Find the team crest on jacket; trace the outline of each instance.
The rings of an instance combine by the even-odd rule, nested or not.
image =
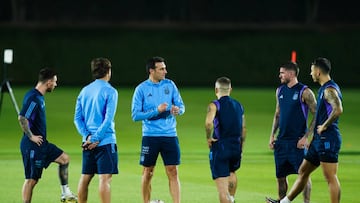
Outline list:
[[[299,95],[299,92],[295,92],[293,96],[293,100],[297,100]]]
[[[167,94],[171,93],[169,92],[171,91],[167,88],[169,87],[165,87],[164,93]]]

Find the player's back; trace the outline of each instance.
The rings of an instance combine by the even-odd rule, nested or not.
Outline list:
[[[103,122],[105,115],[106,109],[106,105],[108,101],[109,97],[114,96],[114,99],[117,93],[115,89],[107,82],[103,80],[98,79],[83,88],[80,93],[77,101],[81,104],[83,113],[85,118],[86,118],[87,126],[93,126],[94,128]]]
[[[242,131],[243,120],[242,119],[244,111],[243,107],[242,106],[239,102],[228,96],[224,96],[214,102],[217,107],[217,112],[215,117],[214,136],[215,138],[220,139],[228,138],[229,137],[240,138]]]

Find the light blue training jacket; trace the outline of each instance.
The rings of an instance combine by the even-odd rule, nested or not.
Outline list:
[[[182,99],[178,89],[173,81],[168,79],[161,80],[159,83],[154,83],[149,79],[139,84],[135,89],[132,100],[131,111],[131,116],[134,121],[138,121],[142,120],[142,130],[143,136],[150,136],[157,137],[161,136],[168,137],[173,137],[177,136],[176,127],[176,120],[175,116],[170,113],[172,105],[179,107],[179,115],[182,115],[185,111],[185,107]],[[167,103],[168,107],[166,111],[161,113],[158,112],[158,105],[163,103]]]
[[[91,134],[91,142],[95,142],[99,141],[98,147],[107,144],[116,143],[115,126],[114,119],[116,111],[118,99],[118,94],[117,90],[110,85],[111,84],[101,79],[97,79],[83,88],[79,94],[76,103],[74,119],[74,123],[78,131],[83,138],[82,141],[84,142],[87,136]]]

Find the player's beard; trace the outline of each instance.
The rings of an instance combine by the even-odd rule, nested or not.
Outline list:
[[[318,78],[316,76],[312,75],[311,74],[313,81],[314,82],[318,82]]]
[[[285,78],[283,79],[281,79],[281,83],[283,84],[287,84],[291,81]]]
[[[54,87],[50,87],[46,89],[46,92],[52,92],[54,89]]]

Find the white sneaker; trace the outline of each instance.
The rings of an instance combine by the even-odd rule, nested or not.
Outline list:
[[[75,194],[71,193],[69,194],[62,194],[61,197],[61,202],[68,203],[77,203],[77,196]]]
[[[164,203],[164,201],[160,200],[151,200],[150,203]]]

